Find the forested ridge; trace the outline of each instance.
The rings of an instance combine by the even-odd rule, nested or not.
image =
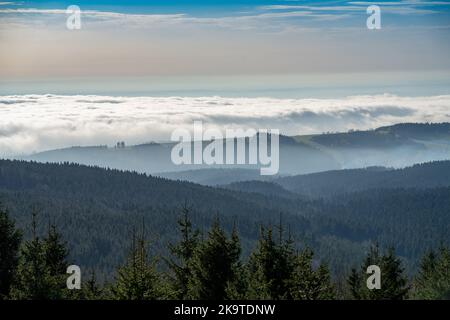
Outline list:
[[[325,171],[373,166],[380,166],[400,168],[418,163],[440,160],[448,160],[450,156],[450,123],[402,123],[372,130],[360,131],[351,130],[341,133],[326,133],[315,135],[299,136],[291,137],[280,135],[279,152],[280,156],[279,171],[281,175],[305,174]],[[74,162],[82,164],[125,170],[135,170],[142,173],[155,174],[175,179],[183,179],[210,185],[223,184],[252,179],[260,180],[258,169],[256,174],[250,170],[255,170],[259,166],[245,165],[174,165],[171,160],[171,150],[175,143],[150,143],[139,145],[128,145],[122,141],[115,147],[100,146],[94,147],[72,147],[63,149],[46,151],[22,157],[19,159],[43,162]],[[209,144],[204,142],[203,147]]]
[[[314,197],[327,197],[345,193],[350,193],[370,189],[416,188],[423,189],[437,187],[446,187],[450,186],[450,161],[435,161],[415,165],[410,167],[399,169],[394,169],[379,167],[374,167],[359,169],[336,170],[305,175],[299,175],[279,178],[273,181],[288,190],[302,195]]]
[[[332,278],[347,277],[353,266],[361,261],[371,244],[378,242],[383,247],[395,246],[407,274],[411,275],[417,272],[421,258],[427,251],[449,243],[450,207],[450,187],[440,186],[439,182],[420,188],[409,188],[407,183],[402,183],[404,187],[386,186],[358,192],[349,192],[322,199],[308,199],[285,191],[267,192],[263,188],[247,191],[207,187],[185,182],[168,180],[135,173],[89,167],[73,164],[45,164],[2,160],[0,164],[0,201],[23,232],[25,240],[31,238],[30,222],[33,212],[39,216],[37,230],[42,233],[51,224],[55,224],[68,244],[70,259],[84,268],[95,270],[99,278],[111,279],[114,272],[125,260],[127,247],[132,230],[144,220],[150,235],[153,252],[157,255],[165,256],[169,253],[168,244],[178,239],[174,228],[181,208],[186,205],[192,208],[191,215],[192,222],[201,232],[207,232],[218,216],[225,231],[231,232],[234,226],[239,234],[243,260],[247,259],[256,246],[259,238],[261,226],[275,225],[281,220],[288,230],[295,248],[301,250],[309,247],[315,252],[314,261],[328,264]],[[425,171],[433,174],[421,174],[429,178],[446,176],[448,167],[448,162],[438,162],[424,165]],[[396,180],[401,180],[403,176],[396,173]],[[410,175],[404,174],[406,180]]]
[[[192,217],[193,221],[201,227],[208,227],[219,214],[224,225],[228,230],[236,223],[240,229],[244,250],[249,249],[251,243],[257,238],[259,225],[264,222],[277,221],[281,210],[285,213],[286,222],[300,230],[308,228],[308,221],[300,215],[289,213],[287,209],[300,208],[298,202],[278,203],[258,194],[249,195],[187,183],[152,177],[142,174],[103,169],[73,164],[41,164],[28,162],[0,161],[0,201],[10,210],[18,225],[26,231],[26,235],[30,235],[27,225],[33,212],[38,212],[41,217],[39,229],[45,229],[49,222],[54,223],[59,227],[71,246],[73,257],[82,264],[97,268],[103,272],[108,273],[123,260],[124,239],[128,238],[131,229],[144,217],[149,229],[154,230],[155,244],[157,252],[163,252],[167,243],[174,238],[173,228],[180,207],[187,203],[195,208]]]
[[[449,139],[450,135],[450,123],[402,123],[394,125],[381,127],[373,130],[361,131],[351,131],[343,133],[328,133],[310,136],[311,140],[324,146],[333,147],[352,147],[369,148],[367,147],[378,148],[393,147],[401,145],[421,146],[420,140]]]

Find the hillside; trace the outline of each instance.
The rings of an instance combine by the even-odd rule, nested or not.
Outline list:
[[[265,176],[261,176],[259,170],[245,169],[222,169],[205,169],[182,171],[176,172],[158,173],[154,175],[173,180],[187,181],[209,186],[224,185],[244,181],[267,180],[272,180],[274,177]]]
[[[326,147],[349,148],[386,148],[404,146],[412,146],[421,147],[421,141],[446,140],[448,145],[450,142],[450,123],[433,123],[435,124],[425,123],[418,124],[410,123],[403,123],[390,126],[381,127],[374,130],[362,131],[352,131],[345,133],[336,133],[316,135],[310,136],[309,140]],[[295,138],[301,141],[305,139],[301,136]]]
[[[244,181],[240,182],[237,182],[224,185],[220,186],[220,187],[231,190],[252,193],[256,193],[264,195],[269,197],[276,196],[281,198],[294,199],[299,199],[299,195],[291,192],[287,190],[280,185],[276,183],[267,181]]]
[[[369,189],[417,188],[419,189],[450,186],[450,161],[441,161],[429,163],[419,164],[402,169],[389,169],[376,167],[372,168],[330,171],[326,172],[288,177],[283,177],[273,181],[289,191],[306,196],[319,197],[327,197],[340,194],[361,191]]]
[[[53,163],[70,162],[107,168],[112,168],[122,170],[136,171],[142,173],[163,175],[168,173],[173,176],[180,171],[185,171],[217,169],[240,169],[255,170],[260,167],[256,165],[219,165],[191,164],[175,165],[171,159],[171,153],[174,143],[152,143],[140,145],[117,148],[109,148],[105,146],[89,147],[74,147],[57,150],[52,150],[18,158],[20,160],[35,161],[44,163],[48,162]],[[338,169],[340,165],[329,155],[319,150],[314,146],[307,145],[288,137],[280,136],[280,173],[287,173],[297,174],[308,173],[326,170],[331,168]],[[249,149],[248,140],[244,141],[247,150]],[[298,159],[302,159],[302,166],[298,166]],[[203,149],[207,146],[209,142],[203,142]],[[224,147],[224,157],[226,157],[226,150]]]
[[[374,130],[290,137],[280,136],[280,175],[296,175],[343,169],[362,168],[372,166],[379,166],[399,168],[409,166],[418,163],[450,159],[450,123],[440,124],[401,124],[379,128]],[[71,162],[88,165],[134,171],[150,174],[156,174],[177,180],[185,180],[210,185],[230,183],[244,180],[230,170],[229,172],[234,178],[224,179],[223,171],[215,171],[211,169],[219,169],[223,170],[236,169],[257,170],[257,166],[243,165],[217,165],[213,166],[199,165],[173,165],[170,155],[174,143],[151,143],[141,145],[109,148],[105,146],[91,147],[75,147],[38,153],[19,158],[25,160],[31,160],[41,162]],[[204,142],[204,147],[209,143]]]
[[[296,214],[301,206],[295,202],[272,201],[259,194],[249,195],[222,189],[216,189],[185,182],[178,182],[135,173],[89,167],[73,164],[45,164],[0,160],[0,202],[10,210],[21,228],[29,232],[32,211],[38,211],[42,231],[51,222],[56,223],[62,230],[72,249],[73,259],[85,266],[93,266],[107,272],[120,262],[128,242],[132,228],[140,225],[144,219],[148,229],[153,231],[152,238],[156,252],[160,252],[164,244],[174,239],[174,228],[182,206],[186,203],[194,208],[193,221],[199,226],[208,226],[217,215],[229,231],[235,223],[240,226],[244,247],[249,248],[249,243],[258,238],[259,224],[277,221],[281,211],[285,212],[284,218],[300,233],[307,228],[307,220]]]
[[[81,166],[74,164],[44,164],[1,160],[0,165],[0,202],[9,209],[19,225],[28,235],[32,211],[38,212],[40,231],[44,230],[50,222],[56,224],[70,245],[73,261],[85,267],[94,268],[100,273],[106,276],[121,262],[133,228],[142,224],[143,218],[151,236],[153,253],[163,255],[166,242],[174,241],[176,236],[176,222],[182,205],[187,202],[193,209],[192,217],[195,225],[201,230],[207,228],[218,214],[228,232],[236,225],[241,236],[244,254],[254,247],[260,224],[278,224],[281,213],[283,223],[287,226],[297,246],[310,246],[316,250],[319,258],[329,262],[333,271],[338,273],[348,268],[361,259],[368,244],[377,240],[383,245],[397,245],[409,268],[416,266],[418,257],[429,248],[450,242],[448,227],[450,223],[450,187],[437,187],[445,177],[434,174],[442,169],[448,168],[448,163],[438,163],[420,167],[421,175],[398,174],[394,170],[380,172],[395,176],[390,179],[406,186],[415,179],[422,182],[423,189],[405,188],[382,188],[331,197],[327,200],[304,200],[272,183],[259,182],[259,189],[247,184],[247,189],[226,190],[148,176],[141,174]]]

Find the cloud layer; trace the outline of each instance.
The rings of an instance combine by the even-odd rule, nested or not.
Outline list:
[[[129,144],[134,144],[155,141],[167,141],[174,129],[182,127],[192,130],[193,121],[202,120],[205,127],[216,127],[221,129],[234,128],[278,129],[284,134],[291,135],[317,133],[331,131],[345,131],[351,129],[368,129],[401,122],[439,122],[450,121],[450,95],[426,97],[401,97],[393,95],[363,96],[355,96],[338,99],[285,99],[263,98],[183,97],[124,97],[90,96],[24,95],[18,96],[0,96],[0,157],[78,145],[88,145],[113,144],[117,141],[125,141]]]

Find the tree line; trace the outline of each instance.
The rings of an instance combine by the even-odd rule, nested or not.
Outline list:
[[[6,210],[0,208],[0,300],[8,299],[19,300],[67,299],[95,300],[100,299],[123,300],[230,300],[236,299],[271,300],[387,299],[450,299],[450,249],[443,246],[438,251],[430,251],[423,257],[419,271],[411,280],[406,276],[401,259],[397,257],[393,248],[382,251],[378,245],[373,245],[359,267],[352,270],[343,283],[332,279],[327,264],[314,260],[314,252],[310,249],[297,250],[290,234],[281,225],[261,227],[258,243],[248,259],[242,260],[240,239],[236,227],[229,235],[221,226],[219,218],[215,219],[210,229],[204,233],[194,228],[190,219],[191,208],[184,206],[178,219],[179,241],[168,246],[169,257],[158,257],[150,253],[150,245],[146,234],[145,223],[138,229],[133,229],[126,261],[117,269],[114,281],[102,284],[97,281],[95,273],[83,274],[81,290],[69,290],[66,286],[69,251],[66,243],[54,225],[49,224],[47,232],[43,237],[37,233],[36,223],[37,217],[34,213],[31,224],[32,234],[31,239],[25,240]],[[367,267],[375,264],[381,269],[380,289],[367,289]]]

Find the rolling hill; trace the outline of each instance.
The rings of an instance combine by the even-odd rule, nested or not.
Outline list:
[[[334,274],[342,274],[361,259],[368,245],[376,240],[385,246],[395,244],[410,270],[417,266],[418,258],[428,249],[450,241],[448,229],[450,222],[450,187],[443,186],[444,174],[438,175],[443,169],[447,175],[449,163],[437,162],[404,170],[419,170],[417,175],[402,171],[392,170],[381,171],[387,180],[380,180],[375,189],[358,188],[351,193],[340,194],[321,200],[308,200],[271,182],[258,182],[257,188],[247,182],[246,188],[229,187],[233,190],[153,177],[143,174],[71,164],[46,164],[18,161],[0,160],[0,202],[9,209],[13,217],[28,236],[32,212],[38,212],[39,228],[41,235],[50,223],[54,223],[61,230],[71,249],[71,261],[85,268],[93,268],[107,277],[122,262],[133,229],[145,222],[152,244],[152,253],[165,256],[166,243],[177,240],[176,221],[184,203],[191,205],[193,224],[201,230],[208,228],[217,215],[229,232],[235,225],[240,233],[244,254],[254,247],[261,224],[278,224],[281,213],[283,222],[287,227],[297,246],[310,246],[317,252],[318,258],[329,262]],[[396,185],[382,185],[382,181],[396,181]],[[366,179],[355,178],[355,186]],[[318,179],[317,185],[323,184],[324,179]]]
[[[438,161],[436,162],[420,164],[402,169],[391,169],[376,167],[361,169],[355,169],[331,171],[298,176],[284,177],[274,180],[274,182],[289,191],[306,196],[319,197],[328,197],[341,194],[361,191],[371,189],[415,188],[420,189],[450,186],[450,161]]]
[[[365,131],[351,131],[344,133],[331,133],[315,135],[288,137],[280,135],[280,175],[293,175],[313,173],[333,170],[362,168],[374,166],[380,166],[392,168],[400,168],[424,162],[450,159],[450,124],[445,122],[440,124],[401,124]],[[210,185],[223,184],[246,180],[254,180],[251,170],[258,170],[257,166],[243,165],[173,165],[170,155],[174,143],[150,143],[141,145],[111,148],[106,146],[88,147],[75,147],[39,153],[19,158],[25,160],[56,163],[67,162],[133,171],[150,174],[155,174],[177,180],[185,180]],[[243,179],[244,171],[226,171],[230,169],[249,170],[244,174],[252,177]],[[204,142],[205,147],[209,142]],[[217,171],[213,169],[222,169]]]

